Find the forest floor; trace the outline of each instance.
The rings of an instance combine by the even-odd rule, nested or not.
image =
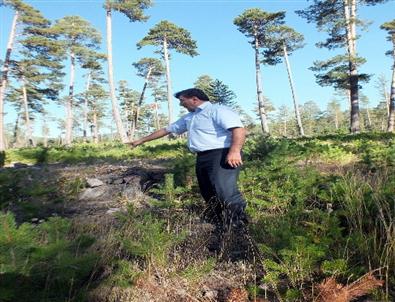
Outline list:
[[[216,237],[215,226],[205,221],[205,205],[199,193],[194,173],[195,156],[186,149],[184,141],[161,141],[132,149],[117,142],[98,144],[81,143],[68,147],[59,146],[13,149],[7,151],[3,160],[6,166],[0,169],[0,301],[13,302],[50,302],[202,301],[237,302],[256,301],[333,302],[333,296],[343,295],[344,299],[335,301],[392,301],[395,296],[395,250],[394,231],[395,161],[394,134],[366,133],[357,136],[337,135],[301,139],[249,138],[244,148],[244,164],[239,181],[240,189],[248,203],[246,211],[251,219],[247,231],[229,231],[221,238]]]
[[[18,183],[15,194],[29,194],[28,202],[11,205],[12,211],[19,222],[29,221],[34,224],[40,224],[52,217],[63,217],[71,220],[77,230],[86,230],[104,239],[118,226],[119,214],[126,214],[129,208],[139,212],[150,213],[167,221],[167,229],[177,230],[184,236],[182,241],[169,251],[169,261],[164,265],[149,264],[150,268],[137,260],[135,270],[140,272],[139,277],[133,281],[134,287],[102,286],[99,281],[110,277],[111,272],[105,270],[96,275],[96,289],[90,292],[88,301],[249,301],[246,286],[255,284],[262,275],[262,268],[257,263],[257,250],[248,234],[241,234],[242,238],[234,238],[235,234],[228,234],[228,243],[223,246],[220,252],[210,251],[209,247],[218,238],[213,235],[214,226],[202,220],[202,200],[196,200],[196,204],[183,208],[175,208],[163,207],[157,194],[150,191],[164,181],[165,174],[169,172],[169,163],[165,160],[136,159],[128,162],[121,161],[108,163],[104,162],[88,164],[58,164],[30,165],[19,163],[12,163],[1,169],[15,175]],[[241,246],[246,251],[240,259],[230,259],[230,253],[240,248],[240,239],[245,241]],[[184,276],[178,272],[193,268]],[[256,297],[254,301],[268,301]],[[203,266],[203,273],[199,271]],[[25,192],[21,193],[23,187]]]

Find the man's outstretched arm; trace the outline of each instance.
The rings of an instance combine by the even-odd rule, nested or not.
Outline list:
[[[136,147],[137,146],[145,143],[146,142],[161,138],[171,133],[164,128],[154,132],[149,135],[134,141],[129,143],[132,147]]]

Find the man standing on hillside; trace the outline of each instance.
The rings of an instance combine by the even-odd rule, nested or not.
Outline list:
[[[149,141],[163,137],[171,133],[178,135],[188,131],[188,146],[191,151],[197,154],[196,167],[196,173],[201,194],[208,205],[208,215],[209,222],[214,223],[217,228],[243,228],[246,221],[245,208],[246,204],[237,186],[237,181],[242,161],[242,149],[245,139],[245,130],[239,116],[228,107],[211,103],[208,97],[201,89],[191,88],[176,93],[175,97],[179,99],[180,105],[186,108],[189,112],[178,120],[167,127],[154,132],[149,135],[131,143],[134,147]]]

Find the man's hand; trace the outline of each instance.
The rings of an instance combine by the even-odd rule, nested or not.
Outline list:
[[[241,166],[243,163],[241,157],[241,155],[239,151],[231,151],[231,149],[227,155],[226,159],[226,163],[227,163],[233,168],[235,168]]]
[[[143,142],[140,138],[139,140],[133,141],[128,143],[128,145],[129,145],[133,148],[134,148],[144,143]]]
[[[132,142],[126,143],[129,145],[133,148],[144,143],[160,138],[169,134],[169,133],[171,133],[164,128],[154,132],[149,135],[139,139]]]
[[[243,163],[241,157],[241,149],[244,143],[245,139],[245,129],[240,127],[235,127],[237,128],[231,128],[232,134],[232,143],[226,158],[226,163],[227,163],[233,168],[240,167]]]

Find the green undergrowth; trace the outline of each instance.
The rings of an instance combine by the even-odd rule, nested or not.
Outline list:
[[[93,237],[83,234],[71,235],[71,224],[69,220],[60,218],[52,218],[42,224],[36,225],[28,223],[17,225],[12,214],[0,214],[0,301],[64,301],[68,300],[80,301],[84,300],[85,292],[82,287],[88,280],[98,261],[98,255],[90,248],[95,241]]]
[[[373,270],[375,277],[384,281],[384,285],[369,295],[375,301],[392,301],[395,296],[395,136],[391,134],[359,134],[292,139],[256,137],[249,138],[244,149],[244,166],[240,175],[240,188],[248,203],[247,212],[251,218],[250,233],[260,249],[265,276],[249,289],[259,296],[268,290],[280,301],[312,301],[317,298],[317,285],[330,276],[341,284],[348,284]],[[209,258],[177,267],[174,259],[182,260],[181,248],[187,239],[187,227],[201,209],[201,201],[194,172],[195,156],[187,151],[183,141],[163,141],[133,149],[117,144],[92,145],[80,144],[70,149],[48,148],[43,156],[42,148],[6,151],[6,163],[15,161],[37,163],[129,160],[135,158],[168,159],[170,169],[162,181],[151,189],[151,208],[140,210],[129,208],[128,212],[118,216],[115,224],[108,228],[97,224],[89,230],[71,224],[70,220],[63,218],[52,218],[41,224],[16,224],[12,214],[2,214],[0,225],[0,301],[86,301],[92,291],[103,292],[104,288],[133,289],[139,281],[160,271],[162,278],[177,276],[187,280],[189,287],[199,284],[217,265],[217,259]],[[29,201],[33,198],[45,201],[61,197],[69,199],[85,187],[84,180],[78,177],[60,181],[58,186],[35,179],[25,182],[29,177],[27,169],[3,169],[0,173],[0,202],[3,212],[13,208],[4,205],[17,202],[26,202],[26,221],[39,213],[40,208],[29,209]],[[17,287],[23,293],[18,296]]]
[[[60,146],[54,146],[46,148],[42,147],[27,148],[11,149],[6,151],[4,161],[5,165],[16,162],[31,164],[58,163],[65,163],[69,164],[84,163],[106,162],[117,161],[127,161],[136,158],[146,158],[157,159],[172,158],[176,157],[180,148],[185,148],[183,140],[161,140],[150,142],[137,148],[132,148],[128,145],[118,142],[97,144],[89,143],[77,143],[70,147]]]
[[[351,137],[321,137],[308,139],[288,140],[263,139],[250,142],[246,152],[249,159],[241,176],[241,184],[242,190],[249,204],[247,209],[254,222],[251,226],[253,237],[260,247],[264,259],[263,264],[266,274],[262,281],[275,292],[278,299],[285,301],[308,301],[313,299],[315,287],[327,277],[333,277],[339,282],[345,284],[356,280],[369,271],[376,270],[375,276],[385,281],[383,288],[374,292],[374,300],[390,301],[394,298],[395,282],[395,242],[394,238],[395,196],[395,149],[393,135],[358,135]]]
[[[91,299],[90,292],[104,288],[126,288],[134,286],[137,280],[154,274],[159,270],[168,270],[173,265],[170,258],[171,252],[186,239],[186,232],[178,226],[188,219],[177,212],[160,212],[154,213],[144,210],[136,211],[131,206],[126,213],[119,214],[116,222],[109,225],[91,225],[87,222],[77,222],[66,218],[54,217],[40,224],[26,223],[18,225],[12,213],[1,213],[0,218],[0,301],[11,302],[48,301],[86,301]],[[202,267],[188,266],[177,271],[172,269],[174,275],[181,275],[192,282],[213,268],[211,259]]]

